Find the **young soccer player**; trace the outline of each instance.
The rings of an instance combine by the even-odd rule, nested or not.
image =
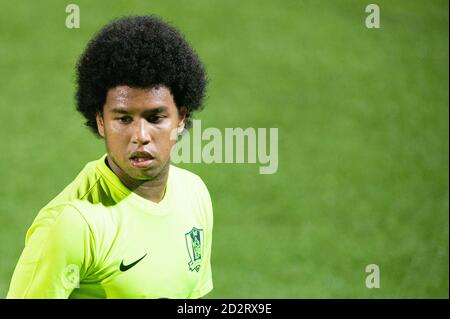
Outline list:
[[[212,279],[210,262],[213,220],[211,200],[206,186],[198,176],[170,164],[170,152],[179,134],[190,125],[190,115],[201,108],[206,86],[206,77],[204,68],[197,55],[176,29],[154,16],[135,16],[118,19],[106,26],[91,40],[77,65],[77,110],[85,117],[87,126],[104,139],[107,153],[99,159],[87,164],[74,181],[40,211],[27,233],[25,246],[14,272],[7,298],[200,298],[212,290]]]

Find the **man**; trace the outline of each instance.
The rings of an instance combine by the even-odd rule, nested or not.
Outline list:
[[[185,170],[170,165],[170,152],[179,134],[190,124],[190,115],[201,107],[206,87],[206,76],[202,65],[194,51],[175,29],[154,16],[120,18],[105,27],[90,41],[77,66],[77,109],[86,119],[86,125],[105,140],[107,153],[98,160],[87,164],[74,181],[40,211],[27,233],[25,246],[12,278],[7,298],[200,298],[212,290],[212,282],[210,262],[213,220],[211,200],[207,188],[199,177]]]

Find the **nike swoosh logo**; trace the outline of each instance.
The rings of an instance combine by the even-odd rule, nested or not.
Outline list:
[[[141,258],[130,264],[126,265],[123,264],[123,259],[122,261],[119,268],[121,272],[124,272],[128,270],[133,267],[148,255],[146,253],[145,255],[141,257]]]

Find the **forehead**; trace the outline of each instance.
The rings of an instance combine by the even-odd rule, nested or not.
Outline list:
[[[119,107],[129,109],[137,108],[138,109],[144,108],[145,109],[154,108],[164,106],[168,108],[176,107],[170,89],[165,86],[156,86],[149,88],[134,88],[127,86],[118,86],[108,90],[106,98],[105,108]]]

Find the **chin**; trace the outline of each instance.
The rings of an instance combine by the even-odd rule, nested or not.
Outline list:
[[[156,178],[161,172],[161,170],[155,167],[154,168],[148,169],[144,171],[138,171],[140,172],[133,171],[133,173],[128,175],[134,179],[143,181],[148,180],[150,180]]]

